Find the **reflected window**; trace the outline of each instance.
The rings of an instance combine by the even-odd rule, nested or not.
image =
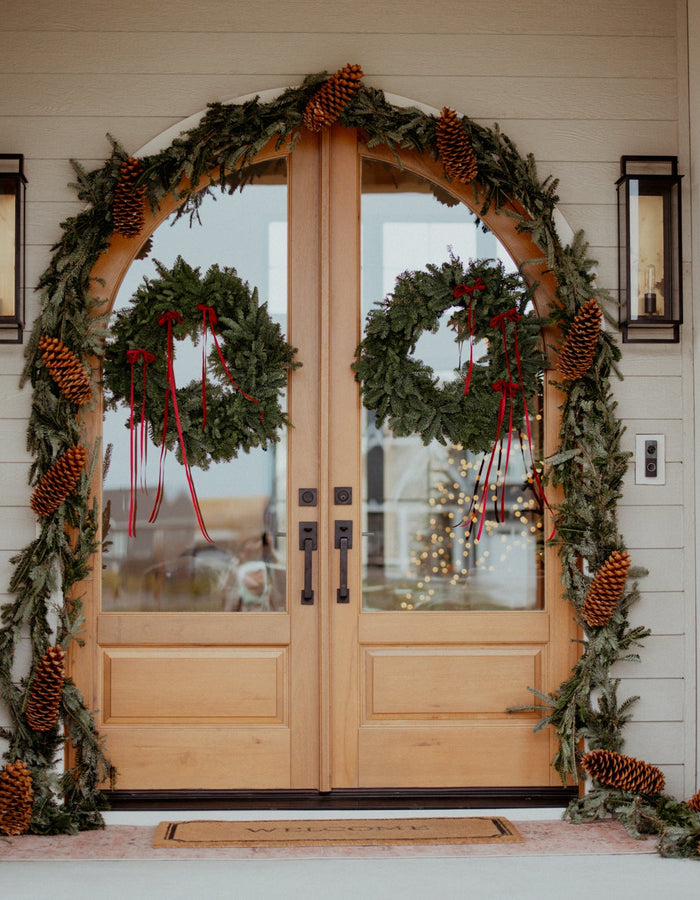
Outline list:
[[[477,542],[475,528],[466,528],[483,468],[482,457],[459,447],[446,447],[436,441],[425,447],[419,436],[395,438],[386,426],[377,429],[373,411],[363,410],[363,531],[367,534],[363,551],[363,608],[369,611],[542,609],[544,601],[544,549],[542,504],[532,480],[523,424],[514,431],[503,500],[505,511],[504,522],[489,493],[481,536]],[[376,161],[362,161],[362,314],[364,319],[374,303],[393,290],[395,280],[402,272],[423,269],[429,262],[440,266],[452,253],[463,260],[487,258],[500,260],[511,273],[518,269],[494,234],[484,229],[469,209],[438,187],[416,175]],[[451,380],[461,361],[453,330],[448,327],[449,312],[435,334],[422,334],[415,355],[426,362],[440,379]],[[529,399],[535,456],[539,458],[542,433],[542,396]]]
[[[147,462],[148,494],[139,493],[136,536],[128,537],[130,479],[128,409],[121,408],[104,414],[103,445],[112,449],[103,484],[103,498],[109,526],[103,558],[102,603],[103,611],[191,611],[270,612],[286,610],[286,503],[287,463],[285,435],[267,450],[257,448],[228,462],[214,463],[205,471],[193,467],[193,476],[205,524],[214,544],[207,544],[199,530],[184,472],[174,453],[168,453],[164,483],[165,494],[156,523],[147,523],[155,494],[159,451],[151,444]],[[212,264],[235,268],[241,278],[258,288],[261,302],[266,301],[270,315],[287,332],[287,210],[286,161],[280,160],[253,167],[253,179],[240,190],[205,197],[194,221],[174,215],[155,231],[149,257],[133,262],[116,298],[114,311],[124,307],[144,277],[156,277],[155,259],[170,267],[179,255],[204,273]],[[177,384],[187,384],[201,375],[201,349],[180,341],[175,364]]]

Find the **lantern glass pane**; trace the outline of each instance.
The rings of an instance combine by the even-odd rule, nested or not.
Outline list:
[[[0,179],[0,317],[15,317],[16,265],[16,201],[13,182],[8,179]]]
[[[638,196],[638,219],[636,257],[632,267],[632,296],[635,300],[635,318],[639,316],[663,316],[665,307],[665,275],[664,218],[664,197],[658,194]]]

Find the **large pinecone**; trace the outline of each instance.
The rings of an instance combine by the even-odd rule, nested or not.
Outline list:
[[[475,152],[460,120],[454,110],[444,106],[436,123],[436,138],[439,154],[446,174],[453,180],[466,184],[470,183],[477,176],[477,162]]]
[[[363,73],[361,66],[357,64],[347,64],[324,82],[308,102],[303,115],[303,125],[311,131],[316,132],[331,125],[336,122],[342,111],[355,96],[359,89]]]
[[[665,786],[665,778],[662,771],[656,767],[626,755],[602,749],[588,751],[581,760],[581,764],[587,773],[603,785],[639,794],[654,794],[662,792]]]
[[[560,354],[558,368],[563,377],[570,380],[576,380],[586,373],[592,364],[598,342],[602,319],[602,309],[593,297],[581,307],[570,328]]]
[[[687,805],[693,812],[700,813],[700,789],[687,801]]]
[[[62,649],[57,646],[50,647],[42,657],[36,669],[26,710],[26,721],[35,732],[42,732],[49,731],[56,725],[64,683],[64,654]]]
[[[80,361],[70,349],[57,337],[41,336],[38,346],[42,354],[42,361],[61,391],[67,399],[76,404],[81,404],[91,399],[92,393],[89,375]]]
[[[82,446],[76,445],[68,449],[45,474],[33,492],[30,502],[31,507],[38,516],[47,516],[52,514],[71,493],[76,485],[86,462],[87,452]]]
[[[127,237],[132,237],[138,234],[143,227],[145,215],[144,211],[145,197],[145,189],[143,185],[135,186],[143,171],[140,161],[136,158],[130,157],[121,164],[119,178],[115,190],[112,213],[113,225],[115,231]]]
[[[32,814],[33,796],[32,778],[28,768],[24,762],[18,761],[8,763],[0,774],[0,832],[9,835],[21,835],[29,828]]]
[[[613,615],[624,590],[632,559],[626,551],[613,551],[594,577],[584,600],[582,611],[583,618],[589,626],[602,626],[608,623]]]

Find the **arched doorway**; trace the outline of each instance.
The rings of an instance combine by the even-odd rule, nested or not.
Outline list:
[[[528,686],[551,692],[567,677],[576,656],[572,615],[559,596],[560,577],[556,551],[533,540],[523,549],[524,569],[543,553],[544,570],[532,576],[530,589],[497,586],[486,580],[486,600],[453,603],[454,590],[439,604],[417,576],[407,585],[410,543],[422,540],[409,506],[436,501],[437,480],[427,476],[421,497],[401,489],[398,477],[419,449],[377,444],[350,368],[361,333],[364,305],[382,296],[362,288],[363,230],[368,217],[367,198],[429,196],[436,205],[435,189],[469,206],[471,189],[447,184],[432,161],[403,153],[401,170],[392,152],[366,146],[355,131],[335,127],[317,138],[305,132],[293,154],[266,152],[258,160],[283,159],[287,232],[288,336],[304,366],[290,377],[288,400],[291,423],[276,490],[275,553],[284,570],[283,598],[263,609],[222,602],[220,609],[119,607],[96,585],[88,623],[86,649],[75,653],[74,674],[91,707],[101,711],[98,725],[118,774],[118,790],[272,790],[547,789],[560,782],[549,764],[555,751],[553,735],[532,733],[537,714],[505,710],[529,702]],[[105,281],[105,297],[111,303],[145,235],[131,240],[116,238],[93,274]],[[508,217],[491,214],[484,219],[517,263],[539,255]],[[544,385],[544,454],[556,446],[558,403],[554,387]],[[525,268],[527,277],[542,279],[535,300],[544,312],[555,288],[544,272]],[[314,603],[300,600],[309,562]],[[149,222],[144,232],[153,231],[174,208],[174,201]],[[315,546],[305,550],[308,522],[315,524]],[[352,526],[352,546],[341,543]],[[239,266],[236,256],[222,264]]]

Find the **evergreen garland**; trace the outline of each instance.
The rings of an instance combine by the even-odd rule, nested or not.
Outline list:
[[[565,498],[556,514],[565,596],[577,612],[586,640],[570,678],[552,695],[540,696],[547,709],[538,727],[554,726],[561,746],[553,762],[562,776],[580,777],[578,749],[583,738],[591,747],[619,751],[631,701],[618,702],[611,666],[620,660],[633,659],[648,630],[630,627],[626,613],[638,595],[634,583],[623,595],[607,625],[589,628],[579,615],[590,580],[613,551],[626,551],[618,529],[616,509],[629,455],[620,450],[621,427],[611,394],[610,378],[621,353],[611,333],[600,331],[591,367],[580,378],[562,383],[563,412],[559,451],[550,461],[553,481],[563,487]],[[48,733],[32,733],[23,718],[33,671],[52,642],[66,650],[82,629],[80,582],[92,574],[92,559],[99,546],[99,516],[89,489],[99,447],[93,447],[91,469],[82,474],[77,489],[55,512],[39,521],[39,536],[15,558],[10,590],[15,599],[4,606],[0,634],[0,695],[12,723],[0,733],[9,742],[8,761],[23,760],[31,771],[35,798],[30,830],[43,833],[100,827],[104,800],[98,786],[110,777],[110,768],[92,718],[73,683],[66,680],[61,709],[65,735],[76,748],[76,766],[57,780],[53,766],[64,739],[59,727]],[[60,392],[41,360],[38,341],[44,335],[58,338],[86,363],[103,354],[105,319],[95,314],[102,301],[93,296],[91,272],[99,256],[108,249],[113,229],[112,211],[120,170],[129,155],[113,140],[111,154],[102,167],[90,173],[74,162],[77,194],[85,210],[62,223],[63,234],[39,283],[43,305],[27,346],[24,379],[32,382],[33,396],[27,442],[34,459],[29,478],[35,485],[63,451],[85,440],[80,409]],[[140,183],[153,210],[168,193],[181,202],[180,213],[194,215],[205,194],[235,173],[239,185],[251,177],[245,168],[270,141],[293,150],[307,103],[327,78],[320,72],[266,104],[256,98],[241,104],[211,104],[200,123],[155,155],[141,159]],[[581,232],[564,247],[554,225],[557,183],[550,178],[540,181],[533,156],[521,157],[512,141],[495,125],[491,130],[463,116],[461,121],[478,161],[479,180],[471,185],[481,212],[506,208],[523,232],[528,232],[557,281],[557,303],[550,315],[565,337],[582,305],[601,294],[594,289],[593,265]],[[688,806],[660,795],[653,800],[596,789],[570,807],[569,816],[577,820],[614,811],[630,828],[658,833],[661,853],[698,857],[699,818]],[[360,128],[370,146],[385,145],[397,152],[403,148],[437,156],[436,118],[414,108],[394,108],[379,91],[363,84],[338,117],[342,126]],[[27,633],[32,646],[32,673],[13,676],[15,648]],[[60,622],[55,641],[47,613],[57,597]],[[203,192],[196,192],[200,179],[206,179]]]

